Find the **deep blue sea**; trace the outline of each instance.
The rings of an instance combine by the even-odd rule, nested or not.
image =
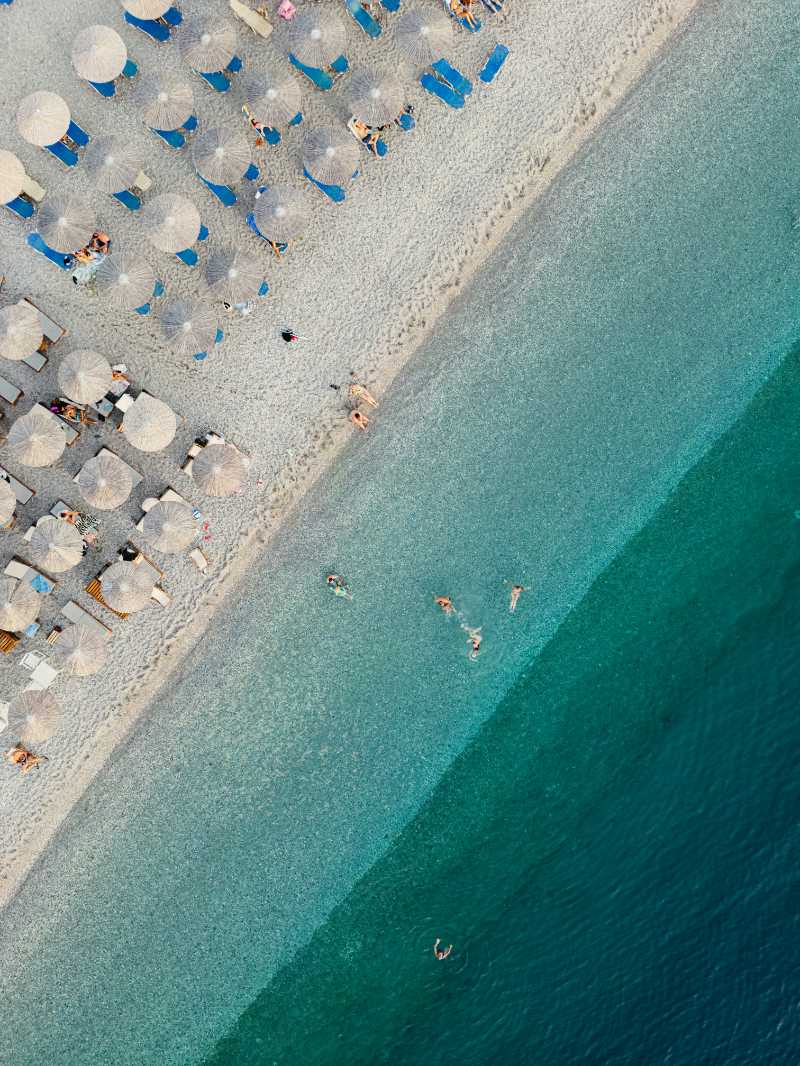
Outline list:
[[[8,912],[0,938],[0,1061],[18,1066],[193,1064],[212,1066],[517,1066],[783,1066],[800,1062],[798,909],[800,626],[800,269],[800,127],[799,0],[707,2],[662,61],[499,250],[384,400],[373,424],[305,500],[145,721],[91,788]],[[483,629],[481,657],[470,663],[463,630],[433,607],[439,593],[452,595],[466,623]],[[353,601],[332,598],[321,580],[329,568],[349,576]],[[507,610],[508,580],[530,586],[514,616]],[[437,935],[455,947],[443,963],[430,950]]]

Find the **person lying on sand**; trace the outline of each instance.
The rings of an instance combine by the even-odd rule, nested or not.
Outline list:
[[[466,20],[471,29],[477,29],[477,20],[472,11],[472,0],[450,0],[450,7],[457,18]]]
[[[39,768],[40,763],[47,758],[44,756],[36,755],[32,752],[18,744],[13,747],[4,753],[4,757],[19,768],[21,772],[26,773],[35,768]]]
[[[451,599],[447,596],[434,596],[435,603],[442,609],[445,614],[450,614],[454,613],[455,609]]]
[[[370,423],[370,419],[357,409],[350,412],[349,421],[357,428],[363,431],[367,429]]]
[[[354,131],[359,138],[373,153],[377,153],[377,142],[379,139],[379,131],[374,129],[359,119],[353,118],[352,123],[352,127]]]
[[[433,950],[435,957],[439,960],[446,959],[452,951],[453,945],[451,944],[445,949],[440,949],[439,946],[442,938],[437,938],[433,946]]]

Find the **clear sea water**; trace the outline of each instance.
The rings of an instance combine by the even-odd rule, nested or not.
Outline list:
[[[383,404],[375,431],[360,438],[300,511],[145,724],[93,787],[10,911],[0,937],[0,1061],[17,1064],[494,1064],[794,1064],[799,1060],[797,908],[800,582],[800,454],[798,450],[800,234],[791,227],[800,199],[798,1],[706,3],[688,32],[493,261]],[[464,634],[431,603],[446,591],[486,637],[479,662],[468,663]],[[328,567],[348,574],[356,595],[350,604],[326,595],[320,580]],[[506,578],[532,586],[515,617],[507,612]],[[456,945],[445,963],[430,953],[436,935]]]

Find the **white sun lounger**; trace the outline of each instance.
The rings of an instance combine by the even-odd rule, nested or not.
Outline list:
[[[233,13],[250,27],[255,32],[263,38],[268,38],[272,32],[272,26],[266,18],[239,0],[229,0],[229,6]]]
[[[16,405],[19,399],[24,395],[23,391],[5,378],[0,375],[0,397],[12,406]]]
[[[21,504],[27,504],[36,492],[25,485],[0,466],[0,477],[7,481],[14,492],[17,501]]]
[[[26,305],[36,310],[39,316],[43,335],[49,341],[50,345],[57,343],[66,334],[66,330],[57,324],[28,298],[24,298],[18,301],[19,305]],[[48,356],[38,351],[21,360],[37,372],[41,371],[48,362]]]
[[[96,629],[106,637],[110,636],[112,632],[111,628],[106,625],[74,601],[70,600],[61,609],[61,614],[65,616],[70,622],[85,624]]]

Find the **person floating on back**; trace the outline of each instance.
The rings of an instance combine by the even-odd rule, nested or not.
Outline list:
[[[452,951],[453,945],[451,944],[445,949],[440,949],[439,946],[442,938],[437,938],[433,946],[433,950],[435,957],[439,960],[446,959]]]
[[[344,579],[340,575],[334,574],[328,574],[326,577],[326,584],[333,592],[337,596],[350,599],[352,598],[352,593]]]
[[[511,588],[509,608],[510,612],[515,612],[520,595],[525,591],[529,591],[530,588],[519,585],[513,585]],[[510,584],[507,581],[506,584]]]

